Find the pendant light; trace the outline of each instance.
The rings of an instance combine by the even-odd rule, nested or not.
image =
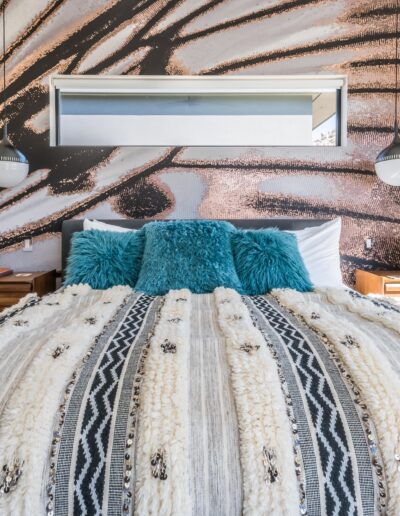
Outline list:
[[[3,137],[0,143],[0,188],[9,188],[15,186],[27,177],[29,169],[29,164],[25,156],[20,151],[15,148],[9,140],[7,134],[6,100],[5,92],[6,86],[6,81],[5,54],[6,50],[5,43],[5,10],[6,2],[3,2],[3,86]]]
[[[375,169],[378,176],[383,182],[393,186],[400,186],[400,140],[398,122],[398,79],[399,57],[399,18],[400,2],[397,0],[396,5],[396,48],[395,71],[395,113],[394,136],[392,143],[379,154],[376,160]]]

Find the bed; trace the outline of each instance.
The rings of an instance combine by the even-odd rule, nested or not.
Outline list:
[[[222,286],[207,294],[195,294],[185,288],[154,296],[139,292],[123,284],[101,291],[79,283],[39,299],[32,294],[0,315],[0,515],[128,514],[151,515],[371,515],[400,513],[400,309],[381,300],[368,299],[347,288],[318,288],[310,293],[278,288],[265,295],[244,295]],[[256,229],[274,227],[289,231],[322,225],[322,220],[271,219],[231,221],[236,227]],[[68,221],[63,224],[62,247],[64,268],[73,234],[82,230],[82,221]],[[140,228],[146,221],[108,221],[132,229]]]

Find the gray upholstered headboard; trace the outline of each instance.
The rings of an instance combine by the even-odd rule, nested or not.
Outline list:
[[[309,227],[318,226],[326,222],[326,219],[302,219],[280,218],[272,218],[268,219],[240,219],[226,220],[238,228],[249,229],[258,229],[275,227],[284,230],[299,230]],[[64,272],[66,265],[66,261],[69,253],[70,245],[70,241],[73,233],[79,231],[83,231],[83,220],[67,220],[62,223],[62,269]],[[131,229],[138,229],[153,220],[133,219],[114,219],[112,220],[100,220],[103,222]]]

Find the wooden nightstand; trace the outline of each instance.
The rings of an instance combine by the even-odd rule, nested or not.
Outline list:
[[[41,296],[53,291],[56,289],[56,270],[46,272],[16,273],[8,276],[0,277],[0,310],[10,306],[16,303],[28,293],[36,293]]]
[[[400,271],[374,271],[356,270],[356,290],[361,293],[366,295],[369,294],[375,294],[387,296],[400,296]]]

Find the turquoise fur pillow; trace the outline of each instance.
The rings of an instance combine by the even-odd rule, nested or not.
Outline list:
[[[169,222],[153,222],[146,225],[144,229],[146,238],[142,266],[136,286],[137,290],[153,295],[163,295],[171,289],[187,288],[194,293],[209,293],[219,286],[229,287],[241,291],[241,286],[234,265],[230,239],[231,233],[236,230],[232,225],[226,222],[210,221],[171,221]]]
[[[98,230],[75,232],[71,242],[71,249],[67,264],[66,272],[65,285],[86,283],[95,289],[105,289],[117,285],[127,285],[134,287],[139,274],[144,246],[144,234],[143,230],[132,232],[117,232]]]
[[[304,292],[312,290],[312,284],[297,245],[296,237],[292,234],[273,229],[257,230],[238,231],[232,235],[232,245],[236,269],[244,290],[248,295],[260,295],[268,292],[275,288],[289,288]]]

